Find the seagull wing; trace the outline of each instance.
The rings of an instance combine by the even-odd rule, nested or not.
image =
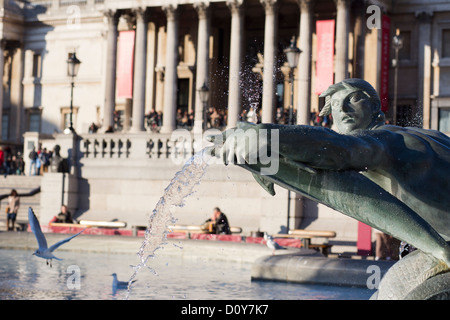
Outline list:
[[[38,220],[33,211],[31,207],[29,207],[28,214],[29,221],[30,225],[30,227],[35,236],[37,240],[39,249],[46,249],[48,248],[46,239],[42,231]]]
[[[286,249],[284,247],[277,243],[278,242],[273,241],[275,249]]]
[[[88,228],[84,228],[84,229],[77,233],[71,236],[56,243],[52,245],[49,249],[50,252],[52,252],[65,243],[69,242],[72,239],[80,234],[85,230]]]
[[[269,248],[277,250],[280,249],[285,249],[284,247],[279,244],[274,240],[272,236],[268,235],[267,238],[267,244],[269,247]]]

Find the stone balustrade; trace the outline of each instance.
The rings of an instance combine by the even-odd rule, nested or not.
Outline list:
[[[163,160],[175,160],[178,165],[180,161],[190,158],[195,152],[201,148],[201,143],[196,142],[202,137],[191,136],[188,131],[181,130],[176,134],[146,133],[114,133],[86,134],[80,135],[79,152],[78,160],[88,159],[93,160],[105,161],[109,159],[140,159]]]

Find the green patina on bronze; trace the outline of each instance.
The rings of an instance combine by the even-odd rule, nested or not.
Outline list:
[[[265,165],[258,163],[239,163],[240,166],[252,172],[255,178],[269,193],[274,194],[273,183],[301,194],[406,242],[425,252],[430,253],[450,266],[450,247],[446,241],[450,239],[450,187],[449,183],[450,161],[450,139],[438,131],[384,125],[384,116],[380,109],[380,101],[376,92],[368,83],[360,79],[348,79],[332,86],[321,96],[326,96],[326,104],[321,114],[331,113],[338,132],[326,128],[301,125],[291,126],[287,125],[238,123],[238,130],[225,131],[212,150],[227,163],[230,152],[247,152],[238,156],[248,160],[248,152],[254,152],[245,148],[237,147],[242,139],[239,135],[248,130],[278,130],[279,142],[279,167],[277,173],[270,175],[261,175],[261,170]],[[270,150],[270,138],[266,147]]]

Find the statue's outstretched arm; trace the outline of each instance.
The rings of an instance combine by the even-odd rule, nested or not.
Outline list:
[[[343,135],[327,128],[307,126],[303,125],[293,126],[270,124],[260,124],[253,126],[257,131],[263,129],[270,130],[279,130],[279,153],[287,159],[305,164],[314,168],[333,170],[362,170],[373,169],[379,166],[386,158],[386,149],[381,141],[374,136],[372,131],[366,130],[365,132],[370,134]],[[273,140],[269,143],[278,143]],[[246,128],[252,128],[247,125]]]

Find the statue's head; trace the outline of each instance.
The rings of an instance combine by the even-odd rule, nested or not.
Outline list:
[[[60,151],[60,149],[61,149],[59,145],[55,145],[53,150],[54,150],[55,155],[59,155]]]
[[[319,97],[325,97],[325,104],[319,115],[324,116],[331,114],[338,131],[343,134],[349,133],[358,129],[369,129],[384,123],[384,115],[381,109],[381,102],[377,92],[369,83],[361,79],[351,78],[332,85],[324,92]]]

